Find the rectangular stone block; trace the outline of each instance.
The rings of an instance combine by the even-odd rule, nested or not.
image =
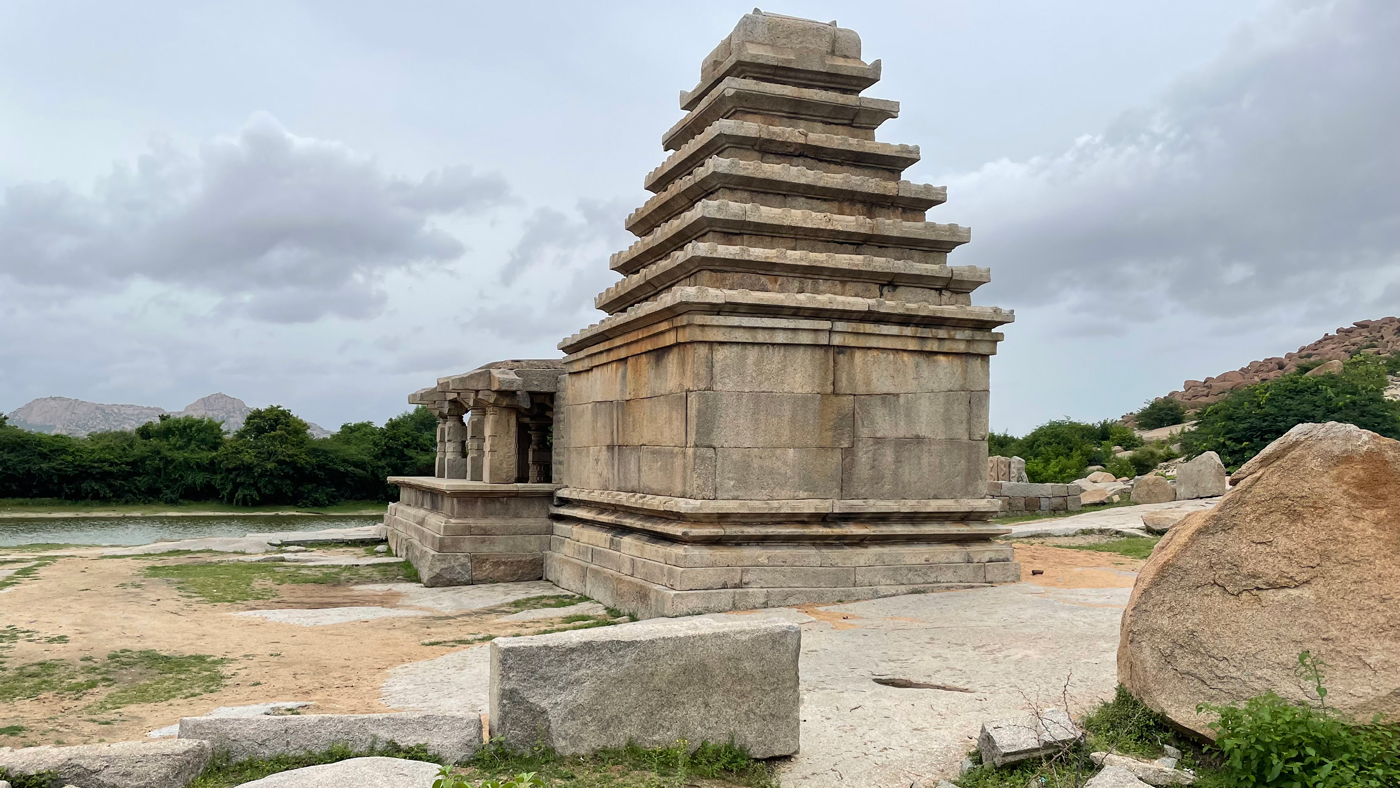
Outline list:
[[[834,363],[834,389],[837,394],[888,394],[903,393],[989,390],[989,362],[986,356],[956,353],[931,353],[873,348],[843,348],[835,348]]]
[[[790,755],[799,748],[800,702],[798,672],[801,632],[797,625],[773,622],[690,619],[644,622],[531,637],[498,638],[490,645],[490,714],[492,734],[521,749],[543,744],[564,755],[583,754],[634,743],[646,747],[671,746],[682,738],[692,745],[733,741],[759,759]]]
[[[998,767],[1055,753],[1072,746],[1083,734],[1065,710],[1051,708],[1040,712],[1036,715],[984,723],[979,735],[978,746],[983,762]]]
[[[689,395],[688,445],[701,447],[744,448],[783,448],[842,447],[852,445],[852,397],[830,395],[747,392],[694,392]]]
[[[713,346],[713,390],[739,392],[737,391],[833,394],[833,350],[829,347],[804,345],[746,344],[719,343]]]
[[[647,398],[710,388],[711,383],[710,360],[710,345],[705,343],[689,343],[660,348],[631,356],[626,360],[624,399]]]
[[[840,497],[846,499],[900,500],[950,498],[981,498],[985,496],[986,484],[985,476],[987,443],[978,441],[856,438],[853,448],[843,450],[843,465]]]
[[[482,745],[481,719],[479,714],[454,715],[419,713],[390,713],[386,714],[345,714],[233,717],[186,717],[179,722],[179,738],[208,741],[216,753],[228,755],[232,761],[273,758],[278,756],[320,753],[340,744],[360,752],[392,742],[405,747],[423,745],[431,754],[456,763],[472,756]]]
[[[828,448],[716,448],[716,499],[781,500],[841,497],[842,473],[842,449]]]
[[[957,584],[981,584],[986,582],[985,564],[975,563],[964,564],[942,564],[915,566],[876,566],[855,568],[855,585],[862,586],[913,585],[950,583]]]
[[[1010,583],[1019,582],[1021,578],[1021,565],[1013,561],[997,561],[984,564],[987,583]]]
[[[969,391],[969,437],[973,440],[987,440],[989,431],[989,411],[990,407],[988,391]]]
[[[948,440],[965,440],[971,438],[970,392],[955,392],[920,393],[863,396],[855,397],[855,433],[857,437],[876,438],[918,438]]]
[[[753,588],[757,587],[768,588],[801,587],[824,588],[847,587],[856,585],[855,580],[857,569],[849,567],[752,567],[743,569],[743,586]]]
[[[616,442],[627,446],[662,446],[681,447],[686,445],[687,420],[687,393],[678,393],[669,395],[627,400],[620,404],[620,417]]]

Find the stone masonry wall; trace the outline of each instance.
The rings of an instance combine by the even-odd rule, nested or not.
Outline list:
[[[1077,511],[1081,509],[1080,495],[1082,491],[1076,484],[1053,484],[988,481],[988,496],[1001,501],[1003,512],[1012,513],[1044,511]]]

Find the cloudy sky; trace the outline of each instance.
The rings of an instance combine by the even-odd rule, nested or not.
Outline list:
[[[645,198],[642,176],[663,159],[659,135],[680,116],[676,94],[695,85],[700,61],[753,3],[696,3],[30,2],[0,4],[0,413],[49,395],[177,408],[217,390],[259,405],[282,404],[325,426],[398,414],[409,391],[496,358],[557,356],[558,339],[597,319],[591,296],[614,281],[605,258],[628,242],[621,219]],[[879,129],[880,140],[921,145],[924,158],[906,178],[949,186],[949,201],[929,218],[973,226],[973,239],[952,261],[992,267],[994,281],[974,298],[1017,311],[993,368],[993,428],[1022,432],[1052,417],[1113,418],[1193,379],[1291,350],[1351,321],[1400,313],[1400,7],[1392,0],[1179,0],[1175,2],[980,0],[839,3],[793,1],[771,11],[838,22],[861,33],[866,60],[883,59],[885,79],[866,94],[902,101],[901,116]]]

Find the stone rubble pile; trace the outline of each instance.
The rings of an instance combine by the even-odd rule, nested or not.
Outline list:
[[[1335,334],[1327,334],[1321,339],[1283,356],[1256,361],[1239,369],[1200,381],[1186,380],[1181,391],[1172,391],[1168,396],[1192,408],[1199,407],[1217,402],[1234,389],[1274,379],[1297,369],[1299,364],[1306,361],[1342,361],[1358,353],[1389,355],[1400,354],[1400,317],[1391,316],[1376,320],[1357,321],[1353,326],[1338,328]]]

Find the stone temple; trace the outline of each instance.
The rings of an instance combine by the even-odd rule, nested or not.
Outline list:
[[[697,86],[680,94],[681,119],[661,136],[667,158],[643,180],[652,196],[625,221],[637,241],[610,259],[621,280],[594,300],[609,316],[561,342],[563,361],[507,361],[443,380],[409,399],[434,409],[442,421],[436,478],[396,478],[404,497],[386,516],[394,549],[418,566],[426,584],[544,579],[644,618],[855,599],[1019,580],[1011,548],[990,539],[1007,531],[990,522],[1000,506],[987,496],[989,360],[1012,313],[971,304],[971,292],[990,279],[986,268],[947,265],[948,254],[971,238],[968,228],[926,221],[924,212],[945,202],[945,188],[902,181],[901,173],[921,158],[917,146],[876,142],[875,129],[898,114],[898,102],[860,95],[880,79],[881,61],[864,62],[858,34],[839,26],[754,11],[704,59]]]

